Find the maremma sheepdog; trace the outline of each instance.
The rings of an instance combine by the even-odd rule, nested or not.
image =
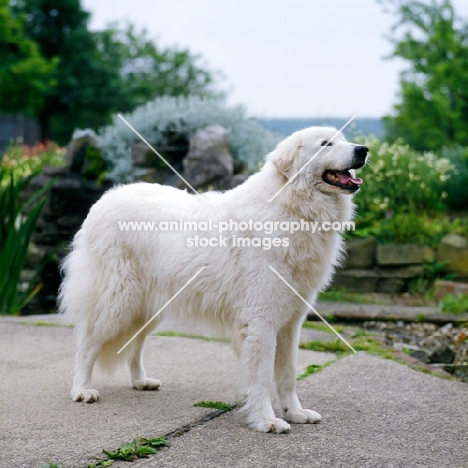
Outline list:
[[[250,427],[259,431],[280,433],[290,431],[289,423],[314,423],[322,418],[317,412],[302,407],[296,394],[296,360],[300,330],[308,310],[292,288],[312,304],[318,292],[326,288],[341,257],[343,244],[340,232],[318,228],[314,233],[305,229],[288,232],[279,229],[280,223],[303,222],[333,223],[351,221],[353,214],[352,196],[363,182],[353,172],[365,164],[368,148],[348,142],[331,127],[314,127],[299,131],[284,140],[268,155],[263,168],[241,185],[227,192],[209,192],[198,195],[156,184],[138,183],[115,187],[104,194],[92,208],[73,242],[72,250],[63,263],[64,278],[59,297],[60,309],[75,326],[77,343],[76,365],[71,395],[74,401],[95,402],[100,396],[92,384],[92,372],[96,360],[105,369],[111,369],[121,362],[128,363],[133,387],[139,390],[157,390],[161,384],[159,380],[147,377],[142,358],[145,339],[164,317],[209,321],[230,338],[240,364],[241,392],[245,399],[243,409]],[[198,236],[218,238],[220,244],[212,247],[194,244],[194,232],[157,230],[121,229],[121,222],[182,222],[186,221],[230,227],[222,233],[228,239],[222,242],[217,232],[197,232]],[[275,227],[274,232],[240,228],[240,223],[249,221]],[[235,244],[239,237],[252,239],[252,246]],[[165,309],[128,344],[131,339],[165,305]],[[276,415],[272,401],[278,408]]]

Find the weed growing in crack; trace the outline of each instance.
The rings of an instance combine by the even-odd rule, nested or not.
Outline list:
[[[229,411],[233,409],[233,405],[219,401],[201,401],[196,403],[192,406],[196,407],[209,408],[213,409]]]
[[[87,468],[99,468],[108,467],[112,465],[114,461],[133,461],[139,458],[145,458],[151,455],[156,454],[158,450],[171,445],[171,442],[163,436],[156,438],[150,438],[150,439],[138,437],[131,441],[123,444],[116,451],[107,450],[103,450],[103,452],[107,457],[107,459],[99,460],[95,463],[91,463],[87,465]]]
[[[310,375],[314,373],[320,372],[322,370],[326,367],[336,362],[338,360],[334,359],[336,360],[329,361],[322,365],[316,364],[309,365],[303,373],[298,376],[296,380],[302,380]]]

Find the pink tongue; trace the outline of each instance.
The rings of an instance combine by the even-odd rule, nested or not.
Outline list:
[[[349,183],[350,180],[353,184],[359,185],[363,182],[361,178],[352,178],[349,172],[347,171],[342,172],[340,171],[335,171],[336,174],[341,184],[345,185]]]

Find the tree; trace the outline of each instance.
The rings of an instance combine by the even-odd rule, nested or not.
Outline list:
[[[0,111],[13,114],[19,113],[34,116],[44,103],[44,94],[47,89],[55,84],[54,77],[54,72],[58,61],[53,58],[47,59],[42,56],[36,43],[26,37],[23,22],[20,18],[13,17],[7,0],[0,0]]]
[[[210,74],[196,65],[195,60],[187,51],[161,50],[144,33],[136,33],[130,26],[125,33],[114,28],[95,33],[88,29],[89,13],[83,10],[79,0],[11,0],[14,12],[27,18],[26,26],[29,37],[38,44],[45,58],[59,57],[56,73],[56,86],[50,87],[45,94],[43,104],[38,113],[43,136],[65,143],[75,128],[96,128],[110,122],[110,114],[120,111],[126,112],[146,101],[163,94],[184,95],[192,91],[200,92],[211,82]]]
[[[400,78],[400,102],[395,105],[395,115],[385,117],[384,121],[388,135],[392,139],[403,137],[414,149],[423,150],[462,145],[468,146],[468,63],[468,23],[457,17],[450,0],[433,0],[429,3],[415,0],[384,0],[380,2],[392,6],[398,18],[392,31],[403,30],[401,35],[392,39],[395,46],[392,57],[401,57],[409,63],[409,69],[403,72]]]
[[[125,91],[125,95],[120,99],[119,110],[126,111],[133,109],[157,97],[166,96],[214,95],[214,91],[210,88],[213,82],[213,74],[197,64],[200,57],[192,55],[188,50],[172,48],[160,49],[150,37],[145,29],[138,31],[132,25],[122,28],[114,23],[110,28],[96,33],[95,37],[103,60],[110,64],[117,65],[122,82],[121,86]]]

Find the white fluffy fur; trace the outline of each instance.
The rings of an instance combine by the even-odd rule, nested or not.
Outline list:
[[[287,432],[289,423],[312,423],[322,419],[318,413],[302,408],[296,395],[296,358],[300,329],[306,313],[303,303],[268,267],[272,266],[304,297],[314,302],[317,292],[327,286],[340,257],[342,242],[340,234],[332,231],[265,234],[260,232],[236,233],[240,236],[289,237],[289,247],[273,247],[268,252],[259,247],[243,248],[188,248],[185,239],[195,233],[119,231],[117,221],[195,221],[218,220],[292,221],[302,219],[312,221],[349,221],[353,213],[352,197],[347,192],[322,181],[322,174],[327,169],[344,169],[352,166],[355,146],[339,136],[291,183],[271,203],[267,202],[321,147],[322,142],[331,138],[335,131],[331,128],[310,128],[294,134],[285,140],[269,155],[263,168],[240,186],[225,193],[210,192],[203,194],[206,204],[196,195],[158,184],[138,183],[111,188],[93,207],[74,240],[72,251],[64,263],[65,278],[60,291],[60,308],[76,325],[77,347],[75,374],[71,396],[76,401],[93,402],[100,396],[90,381],[95,360],[109,369],[123,359],[129,361],[132,385],[138,389],[158,389],[161,382],[147,377],[142,363],[142,351],[146,335],[153,330],[164,316],[187,317],[215,322],[223,331],[231,336],[234,349],[240,361],[246,402],[244,406],[250,426],[260,431]],[[121,353],[117,352],[204,264],[206,269]],[[272,405],[273,396],[278,397],[282,412],[276,417]]]

